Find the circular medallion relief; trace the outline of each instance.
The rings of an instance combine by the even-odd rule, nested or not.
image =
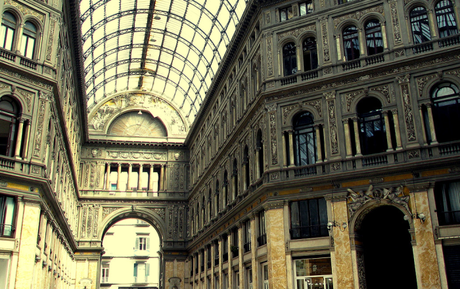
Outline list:
[[[156,137],[166,137],[167,133],[166,129],[160,119],[154,117],[148,113],[129,112],[120,116],[113,121],[108,130],[108,134],[112,135],[121,136],[133,136]]]

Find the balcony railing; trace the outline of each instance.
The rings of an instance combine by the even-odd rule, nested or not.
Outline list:
[[[321,224],[319,225],[305,226],[292,228],[290,231],[291,239],[295,239],[308,238],[317,237],[328,236],[327,224]]]
[[[262,235],[258,237],[257,236],[258,246],[262,246],[266,244],[267,242],[267,238],[266,234],[264,234]]]
[[[2,60],[6,60],[16,65],[29,68],[29,69],[34,70],[39,73],[49,74],[47,75],[53,74],[50,76],[54,77],[56,72],[55,68],[52,67],[44,64],[40,64],[37,62],[29,58],[27,58],[21,55],[11,51],[1,48],[0,49],[0,59]]]
[[[249,243],[245,243],[243,247],[244,251],[244,253],[249,252],[251,249],[251,242],[247,242]]]
[[[449,225],[460,224],[460,212],[459,210],[455,211],[439,211],[438,209],[437,215],[438,213],[439,224],[442,225]]]

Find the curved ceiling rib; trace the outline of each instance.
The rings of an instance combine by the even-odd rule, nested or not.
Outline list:
[[[80,0],[83,55],[87,102],[89,110],[96,104],[115,93],[135,90],[152,91],[170,101],[182,110],[183,115],[187,116],[191,125],[223,57],[246,6],[246,0]]]

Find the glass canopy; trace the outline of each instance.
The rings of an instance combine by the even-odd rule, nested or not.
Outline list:
[[[89,110],[96,104],[114,93],[130,90],[152,91],[170,101],[186,116],[191,124],[210,85],[243,13],[246,6],[246,0],[81,0],[80,4],[83,53],[87,103]]]

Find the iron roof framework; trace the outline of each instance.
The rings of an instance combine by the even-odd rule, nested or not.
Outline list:
[[[89,110],[104,98],[121,91],[141,90],[155,92],[175,104],[192,123],[217,71],[223,57],[246,7],[247,0],[80,0],[82,52],[84,64],[85,87],[88,106]]]

